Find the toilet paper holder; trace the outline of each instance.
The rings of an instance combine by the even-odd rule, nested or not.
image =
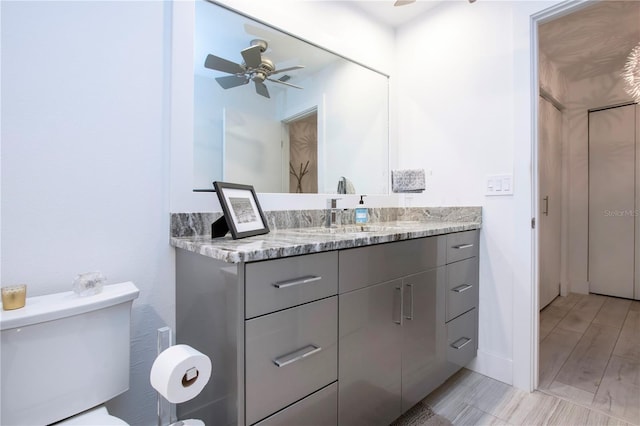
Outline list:
[[[158,426],[205,426],[201,420],[190,419],[188,420],[177,420],[176,407],[172,402],[183,402],[179,399],[177,400],[173,396],[165,398],[161,392],[162,385],[158,385],[159,379],[157,375],[154,382],[154,370],[158,362],[158,372],[162,371],[162,366],[166,366],[167,357],[171,352],[163,353],[173,346],[173,335],[172,330],[168,327],[163,327],[158,329],[157,340],[157,352],[158,356],[154,362],[150,379],[157,392],[158,401],[157,406]],[[208,365],[201,363],[200,367],[205,369],[204,376],[200,377],[200,373],[197,367],[188,368],[181,378],[181,384],[185,389],[195,384],[200,378],[201,382],[199,386],[193,389],[196,396],[202,389],[200,386],[205,386],[210,376],[210,360],[205,356],[194,349],[186,345],[176,345],[173,354],[177,351],[186,351],[196,352],[199,359],[207,358]],[[161,354],[165,357],[161,362],[160,359],[162,358]],[[178,377],[173,376],[176,380]]]
[[[168,401],[158,392],[157,393],[158,403],[157,401],[158,426],[167,426],[172,424],[177,420],[176,407]],[[162,327],[157,330],[157,355],[159,355],[173,344],[173,334],[170,327]]]

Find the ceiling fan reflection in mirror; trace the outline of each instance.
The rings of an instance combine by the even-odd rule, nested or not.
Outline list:
[[[271,78],[271,76],[288,71],[304,68],[303,64],[281,69],[277,69],[272,61],[262,54],[267,50],[268,44],[265,40],[255,39],[250,42],[250,47],[244,49],[240,52],[244,62],[239,64],[211,54],[208,54],[204,64],[206,68],[231,74],[233,75],[214,78],[223,89],[228,89],[247,84],[251,81],[254,81],[256,92],[260,95],[270,99],[269,91],[264,83],[266,80],[299,89],[303,89],[302,87],[286,82],[291,76],[284,75],[278,79]]]

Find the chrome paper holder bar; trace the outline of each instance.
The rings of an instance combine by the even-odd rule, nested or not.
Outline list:
[[[274,364],[275,364],[279,367],[283,367],[285,366],[301,360],[316,353],[321,352],[322,348],[315,345],[311,344],[302,348],[290,353],[277,358],[273,360]]]

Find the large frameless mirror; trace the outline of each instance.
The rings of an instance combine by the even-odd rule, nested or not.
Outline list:
[[[216,4],[203,0],[195,3],[194,97],[194,189],[211,189],[213,180],[252,185],[258,193],[334,193],[389,194],[388,76],[354,62]]]

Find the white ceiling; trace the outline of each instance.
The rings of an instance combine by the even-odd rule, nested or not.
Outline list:
[[[570,80],[574,81],[622,70],[628,54],[640,41],[640,1],[602,1],[573,13],[540,26],[539,33],[539,48],[562,72]]]
[[[417,0],[411,4],[395,7],[394,0],[351,0],[348,2],[378,22],[389,27],[396,28],[408,22],[436,6],[447,0]]]
[[[539,32],[539,46],[551,61],[555,63],[569,80],[578,80],[621,70],[629,53],[640,41],[640,0],[606,0],[591,2],[592,4],[576,12],[542,25]],[[464,1],[462,0],[418,0],[414,3],[398,7],[393,6],[394,0],[349,0],[349,3],[381,24],[394,28],[401,26],[441,4],[447,1]]]

